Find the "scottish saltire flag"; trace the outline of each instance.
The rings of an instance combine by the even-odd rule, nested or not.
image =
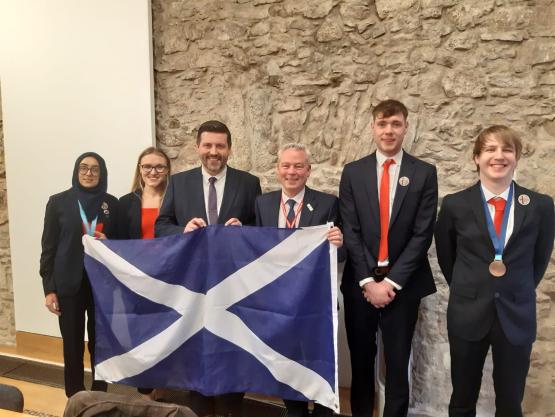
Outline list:
[[[337,354],[336,249],[326,241],[327,226],[303,229],[210,226],[191,233],[147,240],[98,240],[84,235],[85,265],[92,285],[96,308],[96,376],[101,379],[137,386],[166,387],[191,389],[210,396],[230,392],[257,392],[289,399],[314,400],[338,412]]]

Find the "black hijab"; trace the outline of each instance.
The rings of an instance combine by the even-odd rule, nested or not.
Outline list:
[[[72,187],[76,193],[77,197],[83,208],[89,222],[93,220],[98,215],[102,203],[105,197],[107,189],[107,171],[104,159],[96,153],[92,152],[86,152],[78,157],[75,163],[72,180]],[[92,157],[97,160],[100,168],[99,179],[99,183],[94,188],[87,188],[82,186],[79,181],[79,166],[85,157]]]

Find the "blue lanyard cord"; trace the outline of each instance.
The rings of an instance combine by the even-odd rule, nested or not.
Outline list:
[[[500,237],[497,235],[491,215],[482,188],[480,187],[482,201],[483,203],[485,214],[489,234],[495,249],[495,260],[501,260],[505,244],[508,221],[513,198],[514,183],[511,183],[502,221]]]
[[[80,201],[78,201],[78,202],[80,213],[81,218],[87,234],[94,237],[94,233],[96,229],[97,222],[98,216],[96,216],[94,220],[89,224],[88,220],[85,213]]]

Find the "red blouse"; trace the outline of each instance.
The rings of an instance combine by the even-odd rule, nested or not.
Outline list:
[[[143,239],[148,238],[154,238],[154,225],[159,213],[159,208],[141,208],[141,221],[142,237]]]

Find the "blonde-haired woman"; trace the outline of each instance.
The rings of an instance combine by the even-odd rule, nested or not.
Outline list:
[[[142,239],[154,237],[154,226],[165,193],[170,171],[170,160],[162,150],[154,147],[149,147],[140,154],[138,160],[133,181],[132,192],[121,197],[119,203],[118,234],[121,239]]]
[[[121,197],[119,201],[118,233],[119,239],[145,239],[154,238],[154,227],[165,192],[170,172],[170,160],[162,150],[154,147],[148,147],[139,156],[132,184],[132,192]],[[151,388],[138,388],[138,392],[155,400],[156,392]]]

